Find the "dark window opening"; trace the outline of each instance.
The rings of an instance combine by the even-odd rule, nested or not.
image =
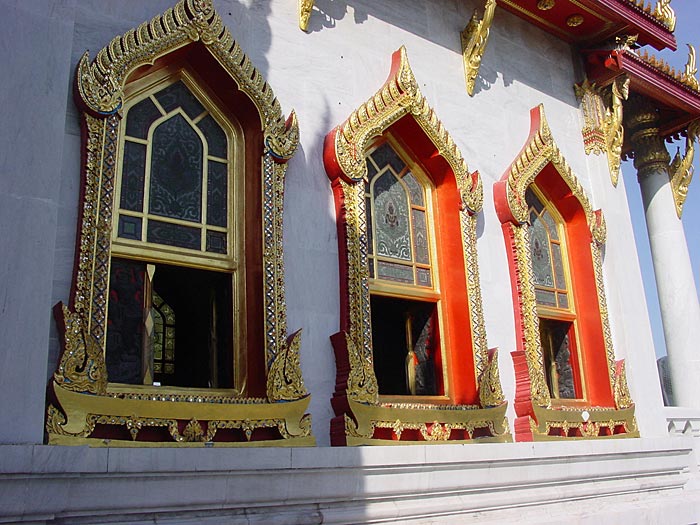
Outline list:
[[[159,383],[163,386],[233,388],[233,346],[232,275],[225,273],[193,269],[162,264],[152,265],[144,262],[113,258],[111,267],[106,359],[107,371],[110,382],[133,384]]]
[[[383,395],[437,395],[435,363],[436,354],[439,350],[437,312],[436,303],[373,295],[371,299],[372,342],[373,346],[374,369],[379,387],[379,393]]]
[[[582,395],[575,350],[575,333],[573,323],[564,321],[540,318],[540,336],[544,359],[545,373],[551,397],[562,399],[582,399]]]

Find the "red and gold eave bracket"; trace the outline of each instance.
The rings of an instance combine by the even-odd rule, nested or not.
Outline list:
[[[666,48],[676,50],[676,42],[673,32],[676,17],[667,9],[643,7],[644,0],[498,0],[498,5],[503,8],[565,41],[584,46],[596,45],[619,35],[638,35],[638,42],[643,45],[650,45],[659,50]]]
[[[700,118],[700,90],[695,89],[683,82],[681,78],[661,62],[647,55],[641,55],[628,49],[618,50],[588,50],[582,51],[585,62],[587,78],[601,88],[610,85],[618,76],[627,75],[630,81],[630,92],[640,95],[650,100],[658,107],[660,120],[659,130],[662,137],[668,137],[685,130],[690,122]],[[625,144],[624,150],[628,151],[629,145]]]

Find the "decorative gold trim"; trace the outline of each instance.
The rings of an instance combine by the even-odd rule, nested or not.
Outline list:
[[[677,70],[669,64],[663,58],[659,58],[652,54],[646,49],[632,50],[638,58],[653,68],[682,84],[686,87],[696,92],[700,92],[700,85],[696,77],[697,73],[696,56],[694,47],[689,45],[689,54],[688,59],[683,71]]]
[[[542,170],[549,164],[554,167],[579,202],[585,214],[592,238],[591,250],[598,302],[600,311],[610,388],[613,393],[617,381],[624,381],[616,376],[616,366],[603,279],[601,246],[605,243],[607,229],[602,211],[593,209],[582,187],[555,143],[546,119],[543,105],[539,105],[531,114],[533,125],[529,139],[516,159],[511,165],[505,185],[507,203],[511,215],[519,223],[507,222],[515,249],[516,270],[524,335],[524,347],[527,363],[532,404],[536,413],[540,412],[545,417],[553,417],[560,412],[561,408],[551,409],[551,398],[546,384],[543,353],[541,345],[531,260],[527,216],[528,209],[525,198],[525,192]],[[540,431],[544,432],[544,420],[537,416]],[[580,413],[591,408],[572,408],[567,410]]]
[[[308,26],[313,7],[314,8],[315,0],[298,0],[298,9],[299,27],[303,32],[308,32]]]
[[[198,436],[197,425],[211,426],[217,421],[228,421],[226,428],[238,428],[236,421],[272,419],[281,421],[279,445],[288,445],[287,438],[303,437],[303,443],[312,444],[309,416],[294,411],[308,405],[308,395],[302,378],[299,355],[300,335],[298,331],[288,339],[284,290],[283,237],[283,202],[286,167],[298,144],[298,125],[294,112],[285,120],[273,91],[235,41],[209,0],[182,0],[165,13],[114,39],[90,63],[86,52],[80,60],[77,73],[77,99],[85,111],[83,118],[86,131],[83,198],[78,237],[77,266],[71,307],[62,306],[56,311],[59,324],[65,328],[64,347],[52,386],[52,393],[59,401],[58,406],[50,405],[47,426],[50,442],[72,438],[91,439],[88,417],[92,413],[98,418],[127,417],[140,421],[144,418],[159,419],[174,407],[181,407],[174,419],[188,421],[190,439]],[[262,234],[264,345],[268,400],[240,398],[236,392],[189,396],[163,388],[158,395],[134,386],[131,391],[115,393],[108,390],[104,357],[110,252],[120,121],[119,112],[125,99],[124,90],[130,74],[135,70],[193,42],[201,42],[231,78],[231,87],[246,94],[258,110],[263,133],[262,168]],[[68,423],[60,425],[55,411],[60,409],[66,416]],[[136,428],[125,419],[123,424]],[[261,416],[271,411],[272,417]]]
[[[476,79],[487,43],[490,29],[493,19],[496,7],[496,0],[486,0],[483,19],[479,20],[477,14],[477,10],[474,11],[473,15],[464,30],[460,33],[465,76],[467,91],[470,96],[473,96]]]
[[[684,155],[681,157],[679,149],[671,162],[669,170],[670,181],[676,210],[678,218],[682,217],[683,206],[687,196],[694,172],[694,168],[693,164],[695,151],[695,142],[700,135],[700,119],[690,123],[686,131],[686,142]]]
[[[502,405],[505,399],[500,380],[500,375],[498,363],[498,349],[494,349],[489,351],[488,361],[479,379],[479,396],[481,407],[496,407]]]

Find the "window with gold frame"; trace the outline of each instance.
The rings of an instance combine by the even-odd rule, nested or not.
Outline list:
[[[546,380],[550,395],[553,399],[564,400],[580,400],[585,398],[585,383],[582,379],[582,369],[578,347],[575,304],[568,260],[565,223],[556,209],[546,198],[533,183],[525,192],[530,226],[530,258],[532,262],[532,272]]]
[[[445,383],[444,378],[437,378],[441,361],[439,335],[439,295],[438,276],[431,261],[435,260],[431,184],[418,165],[410,159],[395,139],[388,135],[367,154],[368,180],[364,183],[367,215],[368,249],[374,366],[381,395],[396,396],[407,395],[432,396],[441,395],[437,385]]]
[[[243,247],[236,229],[243,212],[243,200],[236,185],[242,178],[234,175],[243,169],[242,132],[236,119],[220,111],[217,101],[195,75],[183,69],[167,67],[127,85],[115,192],[106,347],[106,366],[110,382],[159,386],[233,389],[240,393],[245,386],[244,289],[242,270]]]

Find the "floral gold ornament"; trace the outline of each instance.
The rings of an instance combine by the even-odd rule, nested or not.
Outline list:
[[[327,135],[324,148],[324,163],[334,191],[337,212],[341,285],[341,331],[331,337],[337,362],[336,391],[332,402],[336,415],[331,426],[331,442],[335,445],[392,444],[414,442],[469,441],[477,435],[488,441],[509,441],[510,434],[505,417],[506,404],[500,385],[497,359],[488,352],[482,310],[476,250],[476,214],[483,205],[482,182],[477,172],[471,173],[456,145],[422,95],[402,46],[393,56],[391,72],[384,86]],[[480,380],[478,389],[488,406],[449,404],[444,397],[435,402],[428,398],[413,395],[411,403],[381,397],[374,369],[371,322],[367,211],[364,185],[368,179],[367,152],[377,138],[395,129],[399,139],[402,126],[410,126],[410,135],[421,134],[428,139],[436,153],[430,155],[430,162],[440,162],[440,172],[454,178],[457,190],[455,203],[463,250],[459,257],[465,273],[467,302],[472,336],[474,376]],[[474,399],[480,399],[475,385]]]
[[[594,83],[590,83],[587,78],[582,83],[574,85],[575,94],[581,103],[581,108],[584,119],[584,124],[582,131],[585,153],[598,155],[606,151],[607,147],[606,135],[604,129],[604,125],[606,113],[605,103],[599,89]]]
[[[552,9],[555,5],[555,0],[539,0],[537,4],[537,8],[544,11]]]
[[[566,22],[567,26],[572,27],[577,27],[584,23],[584,17],[579,14],[575,14],[570,16],[566,19]]]
[[[606,237],[606,225],[600,210],[594,211],[583,189],[555,143],[545,117],[542,105],[532,109],[530,134],[521,152],[494,187],[494,198],[498,215],[502,223],[506,242],[510,249],[512,285],[519,333],[517,351],[512,353],[516,374],[516,412],[519,416],[515,424],[516,438],[523,440],[543,440],[573,437],[602,437],[620,434],[630,437],[638,436],[634,414],[634,406],[626,389],[623,366],[615,360],[603,282],[601,249]],[[583,221],[581,238],[590,243],[590,254],[579,253],[579,265],[585,259],[590,261],[588,280],[592,280],[596,293],[592,303],[586,298],[588,311],[595,307],[599,313],[599,321],[586,321],[592,323],[593,344],[590,351],[603,354],[586,353],[587,358],[605,364],[605,376],[609,390],[605,395],[607,406],[554,403],[546,381],[547,374],[540,335],[540,324],[531,257],[528,210],[525,193],[541,173],[550,181],[560,178],[557,194],[566,194],[578,201]],[[586,410],[589,414],[588,420],[584,422],[583,414]]]
[[[476,80],[488,40],[489,33],[495,12],[496,6],[496,0],[487,0],[485,5],[483,18],[479,20],[476,9],[466,28],[461,32],[461,39],[463,59],[467,91],[470,96],[473,96]]]
[[[76,263],[71,301],[54,309],[64,347],[50,388],[46,426],[50,444],[86,444],[93,446],[201,446],[210,441],[216,446],[281,446],[313,445],[310,418],[305,412],[310,400],[301,375],[299,331],[288,337],[286,321],[282,231],[284,182],[288,161],[295,152],[299,139],[297,119],[293,111],[286,120],[272,90],[238,45],[209,0],[182,0],[159,16],[112,40],[91,63],[87,53],[79,61],[76,79],[76,103],[81,107],[84,132],[82,206],[79,217]],[[261,274],[260,291],[263,318],[259,345],[267,398],[247,397],[237,389],[204,389],[111,383],[105,365],[108,297],[114,209],[122,111],[129,100],[130,74],[148,67],[157,72],[170,66],[176,50],[200,53],[197,62],[207,61],[230,78],[229,86],[216,86],[251,105],[260,131],[254,131],[260,150],[251,155],[261,162],[245,172],[260,193],[259,205]],[[146,442],[140,438],[142,429],[149,428],[152,435]],[[261,428],[273,429],[272,434],[255,434]],[[218,428],[232,431],[217,433]]]
[[[695,152],[695,143],[700,135],[700,120],[694,120],[688,127],[686,131],[685,151],[683,155],[678,151],[671,162],[669,173],[676,211],[679,219],[681,218],[684,204],[687,196],[694,172],[694,168],[693,164]]]

